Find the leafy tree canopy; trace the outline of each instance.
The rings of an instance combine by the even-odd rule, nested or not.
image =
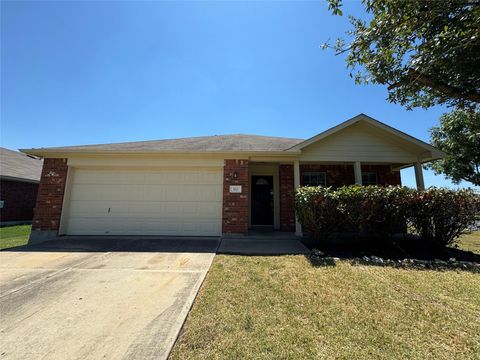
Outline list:
[[[436,161],[428,165],[431,168],[437,173],[443,173],[456,183],[466,180],[480,187],[480,112],[467,110],[456,110],[450,113],[442,115],[440,119],[440,126],[431,129],[431,133],[432,145],[448,154],[445,159]]]
[[[351,71],[350,76],[355,78],[356,83],[376,83],[388,86],[388,100],[402,105],[408,108],[419,107],[427,108],[437,104],[462,107],[477,107],[480,103],[480,1],[452,0],[432,1],[410,0],[362,0],[366,10],[371,17],[370,22],[350,15],[349,20],[354,28],[347,33],[349,40],[339,39],[332,45],[327,43],[323,48],[333,48],[337,54],[347,53],[347,65]],[[342,16],[342,0],[327,0],[333,14]]]

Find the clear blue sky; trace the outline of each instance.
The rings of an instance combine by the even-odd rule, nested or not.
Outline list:
[[[339,37],[349,28],[347,18],[331,16],[324,0],[315,2],[86,2],[1,2],[1,146],[11,149],[131,141],[217,134],[240,133],[307,138],[362,112],[428,142],[430,127],[437,124],[442,108],[409,111],[386,101],[386,88],[381,86],[357,86],[349,77],[343,59],[319,48],[327,39]],[[428,172],[425,176],[426,186],[452,186],[449,182]],[[345,9],[346,13],[362,14],[361,4],[350,2]],[[413,171],[404,170],[401,177],[405,185],[414,185]]]

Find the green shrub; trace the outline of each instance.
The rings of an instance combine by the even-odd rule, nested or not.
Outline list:
[[[329,187],[302,187],[296,190],[295,203],[295,209],[298,220],[310,235],[315,238],[319,238],[322,234],[326,234],[341,231],[345,228],[345,221],[341,217],[339,200],[336,192]]]
[[[351,228],[355,229],[362,237],[377,238],[385,238],[394,234],[405,230],[405,216],[406,210],[403,204],[405,198],[410,192],[409,188],[397,187],[369,186],[364,187],[360,186],[347,186],[338,190],[342,206],[342,214],[346,217]]]
[[[419,191],[411,192],[406,199],[406,207],[408,212],[407,219],[413,231],[424,239],[430,241],[439,246],[446,246],[454,243],[456,239],[475,223],[476,217],[480,210],[480,198],[478,194],[469,189],[453,190],[438,188],[431,188],[424,191]]]
[[[363,186],[346,186],[335,190],[331,188],[315,187],[302,187],[297,189],[295,199],[295,208],[298,219],[306,231],[314,238],[320,238],[321,235],[338,232],[354,232],[364,237],[380,239],[388,238],[395,233],[406,232],[408,224],[414,232],[426,240],[442,246],[450,244],[473,224],[480,208],[479,195],[471,190],[453,190],[432,188],[425,191],[419,191],[403,187]]]

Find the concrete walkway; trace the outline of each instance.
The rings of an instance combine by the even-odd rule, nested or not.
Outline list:
[[[211,263],[219,244],[219,239],[176,239],[68,237],[57,241],[0,252],[0,347],[1,359],[163,359],[167,358]]]

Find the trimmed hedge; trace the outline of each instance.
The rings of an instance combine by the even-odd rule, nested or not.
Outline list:
[[[396,233],[405,233],[408,229],[425,239],[441,246],[445,246],[450,244],[473,225],[480,210],[480,198],[479,194],[470,189],[455,190],[432,188],[423,191],[419,191],[404,187],[362,186],[353,185],[339,188],[335,190],[328,187],[302,187],[296,190],[295,199],[295,208],[298,219],[304,228],[313,237],[318,239],[325,235],[336,233],[354,232],[363,237],[382,239],[389,238]]]

